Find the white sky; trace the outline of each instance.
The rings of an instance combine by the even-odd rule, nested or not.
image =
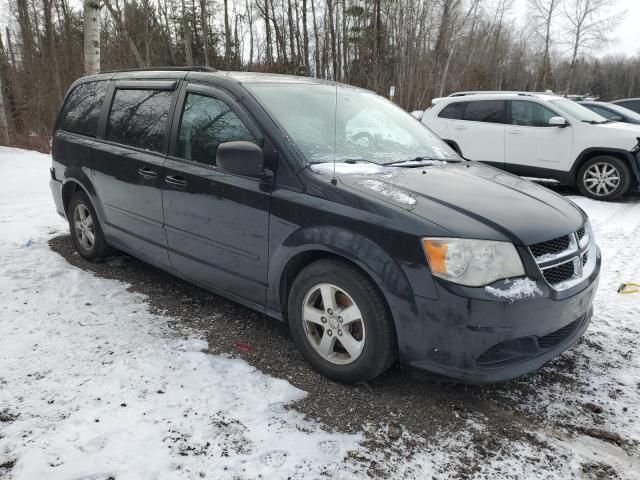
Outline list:
[[[626,12],[622,17],[616,29],[611,33],[609,46],[600,52],[595,52],[599,56],[611,54],[628,56],[640,54],[640,21],[640,0],[617,0],[617,7],[612,8],[611,13],[626,10]],[[517,19],[521,24],[526,21],[526,10],[527,0],[515,0],[515,8],[514,12]]]

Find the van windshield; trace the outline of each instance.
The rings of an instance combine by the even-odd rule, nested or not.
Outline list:
[[[460,157],[433,133],[408,113],[380,96],[363,90],[343,85],[320,84],[272,83],[250,83],[245,85],[286,133],[309,163],[333,162],[334,158],[339,162],[372,162],[381,165],[409,161],[460,161]]]

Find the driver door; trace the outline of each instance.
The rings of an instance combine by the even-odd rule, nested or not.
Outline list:
[[[223,142],[243,140],[262,145],[263,141],[258,129],[235,101],[225,93],[208,87],[190,85],[181,91],[176,110],[170,153],[165,164],[166,175],[162,186],[165,226],[169,250],[169,259],[173,268],[184,275],[214,288],[259,305],[265,305],[268,261],[268,235],[271,183],[261,179],[233,174],[216,167],[216,150]]]
[[[512,100],[510,104],[510,124],[506,127],[505,150],[505,170],[521,175],[539,177],[555,175],[554,171],[564,171],[572,152],[573,132],[571,125],[562,128],[548,124],[551,117],[562,116],[543,105],[530,100]]]

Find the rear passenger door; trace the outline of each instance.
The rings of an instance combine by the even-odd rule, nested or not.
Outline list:
[[[163,201],[170,260],[173,267],[185,276],[258,305],[265,305],[268,260],[268,236],[271,181],[229,173],[216,166],[216,152],[220,143],[242,140],[263,145],[262,135],[252,120],[232,97],[217,89],[191,84],[181,92],[175,115],[170,154],[165,164],[166,174],[163,184]],[[269,169],[269,157],[266,153],[265,166]]]
[[[472,100],[452,103],[446,106],[437,116],[441,127],[435,130],[442,139],[454,141],[459,147],[464,158],[487,163],[502,168],[504,160],[504,143],[506,112],[506,101],[500,100]]]
[[[113,94],[109,112],[101,120],[103,124],[95,147],[96,153],[93,170],[93,178],[95,187],[104,209],[106,218],[107,235],[115,245],[132,251],[141,257],[158,264],[168,266],[167,241],[163,226],[164,220],[162,206],[161,183],[164,177],[164,164],[168,143],[168,137],[177,81],[120,81],[112,85]]]

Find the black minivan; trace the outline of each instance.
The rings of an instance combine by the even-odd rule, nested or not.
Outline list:
[[[591,318],[601,259],[586,214],[573,203],[544,188],[494,168],[462,159],[420,122],[382,97],[361,89],[316,79],[193,68],[113,72],[82,78],[71,86],[55,126],[50,184],[58,212],[69,220],[72,241],[79,254],[90,261],[104,257],[115,247],[182,278],[289,324],[296,345],[315,368],[336,381],[355,383],[374,378],[396,362],[462,381],[478,383],[503,381],[533,371],[574,344],[586,330]]]

